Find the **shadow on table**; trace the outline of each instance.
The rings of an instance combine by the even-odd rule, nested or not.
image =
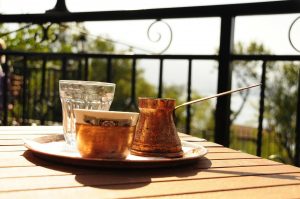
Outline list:
[[[192,164],[173,167],[159,168],[96,168],[83,166],[67,165],[62,161],[56,160],[49,160],[46,156],[38,157],[30,151],[26,151],[23,155],[27,160],[36,165],[44,167],[49,169],[58,171],[57,174],[50,174],[53,175],[75,175],[75,180],[82,185],[105,189],[132,189],[140,187],[146,186],[152,182],[157,181],[167,181],[180,180],[188,177],[195,176],[203,170],[211,167],[211,162],[208,158],[203,157],[196,162]]]
[[[161,168],[147,168],[125,169],[102,169],[94,174],[88,175],[76,175],[75,179],[80,183],[86,186],[91,186],[106,189],[118,190],[123,189],[130,189],[139,187],[146,186],[152,182],[159,181],[169,181],[180,180],[188,177],[195,176],[202,171],[196,167],[197,163],[190,165],[184,165],[175,167]],[[202,158],[205,159],[210,162],[207,158]],[[105,183],[102,182],[105,181]]]

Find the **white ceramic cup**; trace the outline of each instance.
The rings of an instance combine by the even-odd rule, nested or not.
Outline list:
[[[77,148],[82,157],[87,158],[117,159],[123,159],[128,156],[135,131],[135,129],[139,115],[139,113],[133,112],[104,111],[94,110],[75,109],[76,127],[76,140]]]

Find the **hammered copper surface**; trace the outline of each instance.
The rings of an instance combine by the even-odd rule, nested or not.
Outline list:
[[[135,130],[135,126],[125,126],[127,127],[119,126],[96,126],[76,123],[76,132],[77,146],[78,150],[82,157],[87,158],[94,158],[117,159],[122,159],[126,158],[129,153],[129,148],[132,142],[132,140]]]
[[[176,157],[182,157],[183,153],[181,144],[173,119],[173,112],[175,105],[175,99],[166,99],[144,98],[139,98],[139,104],[140,116],[137,125],[136,130],[131,149],[131,153],[135,155],[145,156]]]

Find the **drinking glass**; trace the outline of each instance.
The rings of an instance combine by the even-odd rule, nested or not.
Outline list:
[[[59,80],[59,88],[60,98],[62,106],[63,122],[63,127],[64,137],[67,144],[73,148],[76,147],[76,128],[75,123],[76,123],[74,111],[73,110],[78,108],[82,109],[99,110],[109,110],[114,97],[115,88],[115,84],[111,83],[91,81],[67,80]]]

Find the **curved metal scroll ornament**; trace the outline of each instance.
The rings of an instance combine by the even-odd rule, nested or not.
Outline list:
[[[161,41],[162,35],[160,32],[156,32],[157,38],[155,38],[151,37],[151,35],[153,27],[159,23],[161,23],[165,25],[169,31],[170,33],[170,37],[168,42],[165,48],[164,48],[158,53],[156,54],[163,54],[170,46],[172,42],[173,37],[173,33],[171,28],[169,24],[164,21],[160,20],[157,20],[150,24],[150,26],[148,28],[147,33],[148,39],[153,42],[157,43]]]
[[[44,41],[46,41],[55,42],[58,38],[58,33],[52,32],[54,33],[50,33],[50,28],[53,24],[54,23],[49,23],[47,24],[38,24],[41,28],[42,31],[40,32],[37,31],[34,36],[34,37],[36,41],[36,42],[40,42],[40,43]],[[53,36],[49,35],[52,34],[53,34]],[[40,38],[42,39],[39,39]]]
[[[296,18],[291,24],[289,28],[288,34],[288,38],[291,45],[294,49],[296,51],[300,53],[300,49],[296,47],[296,45],[292,42],[291,33],[294,26],[299,19],[300,21],[300,16]]]

